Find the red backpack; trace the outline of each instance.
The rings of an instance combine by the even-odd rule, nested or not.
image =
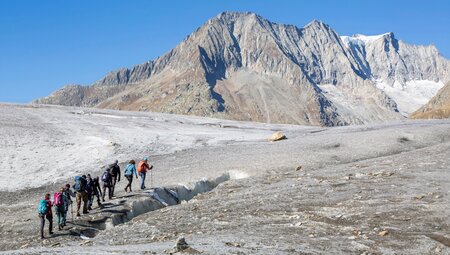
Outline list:
[[[54,204],[55,206],[59,206],[63,205],[63,201],[62,194],[61,192],[56,192],[54,195]]]

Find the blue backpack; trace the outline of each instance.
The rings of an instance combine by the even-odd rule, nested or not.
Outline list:
[[[75,178],[75,182],[74,189],[76,192],[84,191],[86,187],[87,182],[84,178],[80,176],[76,176]]]
[[[38,209],[38,213],[42,215],[46,215],[48,212],[48,201],[44,199],[41,199],[39,203]]]

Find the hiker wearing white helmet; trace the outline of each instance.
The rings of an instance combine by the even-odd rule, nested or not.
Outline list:
[[[144,160],[140,161],[138,167],[138,171],[139,175],[141,178],[141,188],[142,190],[146,188],[145,185],[145,179],[147,171],[151,170],[154,167],[150,165],[149,165],[148,161],[148,157],[145,157]]]

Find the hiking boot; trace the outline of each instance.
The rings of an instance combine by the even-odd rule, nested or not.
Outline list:
[[[53,232],[49,232],[49,235],[53,235],[55,233]]]
[[[83,211],[83,214],[89,214],[89,212],[87,211]]]
[[[94,209],[91,208],[93,207],[89,207],[88,209],[89,211]]]
[[[80,213],[76,213],[78,214],[75,216],[80,217],[81,216]]]

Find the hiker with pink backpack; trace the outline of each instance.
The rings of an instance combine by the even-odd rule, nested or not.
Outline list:
[[[55,206],[55,210],[57,217],[58,229],[61,230],[62,230],[64,226],[65,210],[65,205],[69,203],[69,201],[67,201],[67,197],[64,194],[65,189],[63,188],[62,187],[58,193],[57,191],[54,195],[53,204]]]

